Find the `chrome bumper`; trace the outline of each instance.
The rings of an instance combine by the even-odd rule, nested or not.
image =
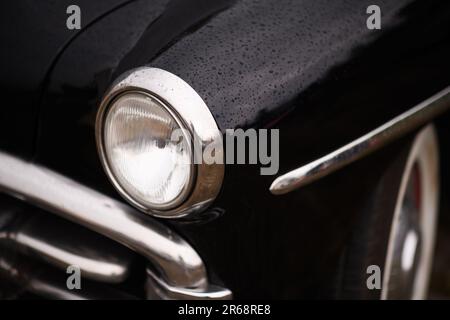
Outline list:
[[[209,284],[206,268],[202,260],[195,250],[182,238],[164,225],[124,204],[76,182],[55,172],[35,164],[29,163],[0,151],[0,190],[13,196],[82,226],[122,244],[148,259],[147,281],[146,290],[148,298],[171,299],[229,299],[232,295],[229,290]]]

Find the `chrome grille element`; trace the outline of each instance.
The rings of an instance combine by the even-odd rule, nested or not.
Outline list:
[[[16,208],[6,205],[2,202],[0,209],[0,214],[10,213],[13,217],[13,221],[4,227],[0,227],[0,245],[19,251],[27,255],[31,255],[60,268],[64,270],[71,265],[78,266],[82,272],[83,277],[97,281],[111,283],[121,283],[128,277],[131,263],[134,257],[133,252],[119,244],[91,231],[72,223],[48,214],[44,214],[33,208]]]
[[[0,299],[6,298],[9,299],[20,296],[20,291],[24,290],[39,297],[50,299],[67,300],[125,300],[136,299],[136,297],[106,285],[99,283],[83,280],[82,290],[68,290],[64,279],[56,269],[42,266],[32,261],[26,260],[9,251],[2,248],[0,259],[0,276],[6,277],[12,280],[20,287],[19,292],[9,294],[4,296],[4,292],[0,292]]]
[[[168,228],[152,218],[142,214],[135,209],[76,182],[55,172],[35,164],[29,163],[0,151],[0,189],[9,194],[92,230],[120,243],[142,255],[148,260],[148,266],[160,282],[176,288],[180,293],[179,298],[192,298],[192,288],[199,292],[207,292],[210,288],[205,266],[202,260],[195,250],[183,239]],[[232,293],[228,290],[215,288],[214,298],[230,298]],[[150,291],[147,296],[155,296]]]

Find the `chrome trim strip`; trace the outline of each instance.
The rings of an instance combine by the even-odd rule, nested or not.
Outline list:
[[[304,186],[332,173],[365,156],[375,151],[385,145],[426,123],[450,108],[450,87],[448,87],[409,110],[394,118],[381,126],[357,139],[330,153],[314,161],[287,173],[275,179],[270,188],[270,192],[275,195],[285,194]]]
[[[103,98],[97,114],[96,123],[96,137],[98,153],[104,169],[112,183],[124,199],[140,210],[151,215],[162,218],[179,218],[194,214],[208,207],[217,196],[221,188],[224,175],[224,161],[207,164],[203,158],[203,152],[207,146],[212,147],[214,142],[215,158],[224,159],[222,134],[217,125],[214,118],[206,104],[196,91],[186,82],[176,75],[162,69],[147,67],[141,67],[127,72],[115,81]],[[103,140],[103,129],[104,119],[111,102],[120,95],[129,92],[140,92],[161,100],[170,113],[179,121],[184,123],[183,129],[188,130],[192,139],[191,143],[193,150],[194,171],[195,176],[190,179],[194,182],[190,188],[190,192],[184,202],[176,207],[164,209],[148,208],[135,201],[122,187],[116,180],[110,168],[104,151]],[[194,147],[195,142],[200,145]]]
[[[171,286],[183,288],[195,288],[199,290],[206,290],[208,286],[207,272],[202,260],[195,250],[183,239],[168,228],[133,208],[48,169],[35,164],[29,163],[0,151],[0,189],[18,198],[34,204],[55,214],[91,229],[128,247],[147,258],[152,267],[161,280]]]

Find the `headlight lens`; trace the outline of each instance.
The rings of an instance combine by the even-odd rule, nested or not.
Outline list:
[[[177,141],[172,141],[174,130],[184,129],[181,121],[157,98],[147,94],[138,92],[128,92],[117,97],[111,104],[104,119],[104,153],[111,172],[119,188],[140,206],[147,208],[164,209],[171,208],[182,202],[189,190],[190,183],[194,168],[192,164],[192,152],[189,138],[184,130],[182,138]]]

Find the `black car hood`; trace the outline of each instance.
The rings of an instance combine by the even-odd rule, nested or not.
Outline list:
[[[205,101],[222,130],[244,127],[264,127],[277,125],[294,112],[303,111],[295,126],[298,134],[299,128],[308,128],[307,123],[313,111],[319,116],[328,114],[331,120],[334,112],[344,118],[345,112],[354,112],[345,101],[340,110],[332,100],[314,107],[310,100],[321,100],[323,83],[328,83],[338,97],[347,94],[351,99],[352,88],[363,80],[369,85],[373,73],[401,75],[395,67],[410,54],[416,43],[416,35],[407,31],[421,21],[428,11],[439,12],[439,6],[411,0],[383,0],[378,3],[382,8],[382,30],[369,30],[366,25],[367,16],[366,9],[372,2],[354,0],[341,4],[328,1],[252,0],[216,0],[213,6],[209,0],[140,0],[128,3],[90,26],[76,37],[54,64],[42,101],[40,133],[37,145],[37,161],[71,175],[89,180],[94,184],[105,180],[97,157],[94,129],[96,112],[103,93],[117,75],[130,69],[145,65],[161,68],[176,74],[189,83]],[[421,46],[431,46],[426,40],[433,31],[440,29],[441,22],[421,35]],[[309,121],[312,128],[308,135],[315,130],[317,121]],[[398,114],[394,108],[389,108],[389,112],[380,115]],[[358,136],[349,128],[347,134],[351,137]],[[307,93],[310,88],[316,88],[316,94]],[[373,126],[359,123],[364,130]],[[384,45],[378,41],[383,37],[387,40]],[[392,29],[402,31],[391,36]],[[388,103],[372,99],[382,106]],[[358,108],[367,112],[367,101],[363,101],[366,109]],[[388,82],[383,79],[382,84],[388,87]],[[303,146],[311,139],[302,140]]]
[[[2,97],[9,97],[7,104],[3,104],[0,109],[0,146],[3,150],[24,155],[31,155],[34,143],[38,110],[41,90],[47,74],[56,58],[77,35],[95,21],[129,1],[125,0],[80,0],[75,3],[81,8],[81,30],[69,30],[65,24],[69,15],[65,12],[74,1],[64,0],[55,1],[49,0],[22,0],[20,1],[2,1],[0,7],[2,26],[0,30],[0,43],[2,44],[0,64],[0,87],[3,93]]]

